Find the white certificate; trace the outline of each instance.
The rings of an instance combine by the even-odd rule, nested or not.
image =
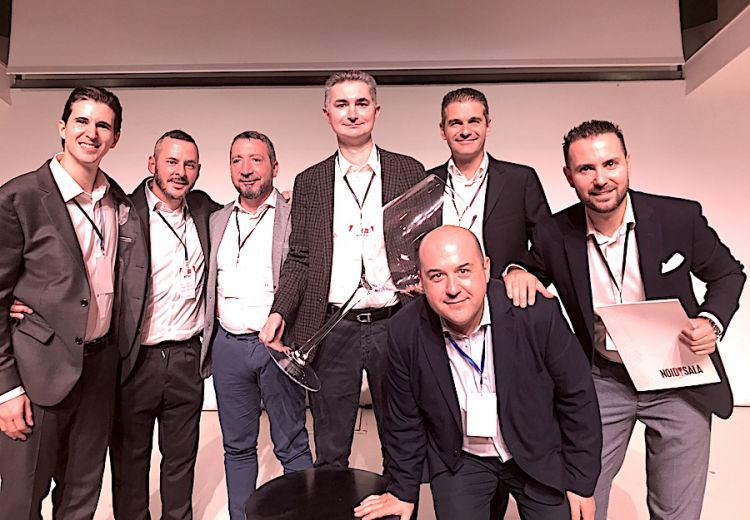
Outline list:
[[[602,319],[635,386],[638,391],[645,391],[685,387],[719,382],[720,379],[712,362],[708,355],[696,355],[688,347],[681,344],[679,340],[680,331],[689,325],[690,321],[678,299],[669,299],[603,306],[596,308],[596,312]]]

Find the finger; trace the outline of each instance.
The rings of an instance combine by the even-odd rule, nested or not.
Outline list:
[[[528,285],[525,288],[527,296],[528,305],[532,307],[535,303],[536,295],[536,284],[534,280],[530,280]]]
[[[554,294],[545,287],[541,282],[537,282],[536,285],[536,290],[540,293],[545,297],[550,299],[554,298]]]
[[[21,320],[23,320],[25,317],[26,316],[22,313],[12,312],[12,310],[9,314],[10,317],[14,319]]]

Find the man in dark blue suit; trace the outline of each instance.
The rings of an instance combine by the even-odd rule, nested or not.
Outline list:
[[[629,190],[629,157],[621,130],[609,121],[588,121],[571,130],[564,139],[565,175],[581,202],[556,214],[536,227],[528,267],[542,282],[522,270],[511,271],[505,278],[507,290],[517,304],[534,303],[534,290],[550,283],[555,285],[586,355],[591,361],[603,427],[602,473],[596,489],[597,519],[606,519],[611,482],[621,467],[636,420],[645,424],[647,460],[648,504],[651,519],[697,520],[700,516],[708,469],[712,413],[726,419],[732,412],[732,395],[716,344],[737,309],[745,277],[742,267],[708,224],[697,202]],[[721,379],[718,383],[678,389],[637,392],[596,309],[601,305],[678,298],[690,319],[690,325],[681,332],[680,341],[697,355],[709,355]],[[691,274],[706,283],[706,295],[700,304],[693,293]]]
[[[354,512],[367,520],[394,514],[408,520],[418,495],[423,466],[426,461],[437,518],[489,520],[496,497],[512,493],[523,519],[593,519],[594,512],[593,490],[600,470],[601,430],[596,399],[588,365],[556,302],[546,300],[531,309],[514,308],[500,281],[490,279],[490,260],[482,255],[476,236],[464,228],[444,225],[426,236],[419,249],[420,275],[425,294],[399,312],[388,326],[388,351],[387,404],[383,443],[390,460],[386,473],[389,482],[386,494],[366,498]]]

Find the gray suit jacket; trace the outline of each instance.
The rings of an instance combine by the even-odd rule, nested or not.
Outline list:
[[[55,405],[66,397],[80,377],[83,364],[83,340],[86,328],[90,290],[82,254],[68,212],[50,170],[49,161],[37,170],[15,178],[0,188],[0,394],[22,385],[33,403],[45,406]],[[116,263],[115,298],[110,333],[119,334],[117,316],[133,303],[122,300],[122,288],[147,275],[147,255],[138,217],[122,189],[109,177],[111,195],[118,210],[119,234]],[[14,296],[34,309],[34,313],[17,323],[11,324],[9,309]]]
[[[230,218],[233,212],[234,201],[227,204],[220,210],[212,214],[209,221],[210,253],[208,276],[206,287],[206,315],[200,364],[202,378],[210,377],[212,370],[210,352],[217,321],[216,316],[217,260],[217,253]],[[275,292],[278,287],[280,270],[288,251],[288,241],[291,230],[290,215],[291,203],[285,199],[281,193],[274,189],[276,193],[277,200],[273,228],[272,259],[273,287]]]

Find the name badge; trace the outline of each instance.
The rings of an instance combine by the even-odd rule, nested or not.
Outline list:
[[[498,414],[496,393],[469,393],[467,396],[466,421],[467,435],[479,437],[495,437],[497,434],[497,418]]]
[[[91,274],[91,282],[96,296],[114,293],[114,278],[113,267],[110,261],[106,256],[100,255],[94,255],[95,263],[93,272]]]
[[[179,281],[180,297],[184,299],[195,299],[196,295],[196,271],[194,267],[184,265],[179,268],[178,277]]]

